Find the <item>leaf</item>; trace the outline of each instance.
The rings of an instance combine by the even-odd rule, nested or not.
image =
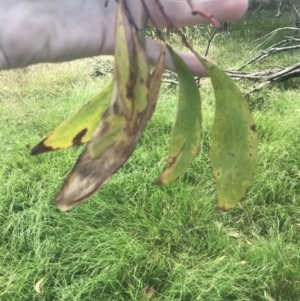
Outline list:
[[[118,108],[118,112],[130,119],[132,112],[132,90],[127,88],[133,84],[130,81],[130,70],[131,72],[130,56],[126,34],[124,21],[123,14],[123,1],[120,1],[118,8],[118,14],[116,28],[116,40],[114,58],[115,65],[114,72],[115,82],[118,84],[114,87],[119,90],[114,92],[120,97],[114,99],[117,101],[119,98]]]
[[[45,278],[44,277],[42,278],[38,281],[37,282],[35,285],[34,290],[35,288],[35,290],[39,295],[41,293],[41,289],[43,284],[43,282]]]
[[[182,59],[173,51],[171,47],[168,47],[172,57],[178,75],[179,87],[179,98],[176,119],[170,143],[168,157],[167,161],[169,164],[164,170],[158,180],[156,180],[156,184],[167,184],[169,183],[184,173],[194,160],[199,150],[202,137],[202,124],[201,103],[199,91],[193,75]]]
[[[136,31],[132,27],[132,33],[134,53],[130,66],[131,70],[128,81],[124,81],[123,66],[123,62],[116,57],[115,70],[116,82],[114,91],[111,101],[111,106],[104,115],[96,131],[88,145],[87,148],[79,158],[74,167],[57,196],[56,202],[60,210],[65,211],[69,210],[88,199],[102,186],[107,182],[110,178],[127,160],[133,151],[140,136],[147,122],[151,116],[156,103],[160,83],[156,78],[161,78],[164,64],[164,51],[161,53],[158,66],[154,70],[154,76],[150,77],[147,57],[145,51],[139,42]],[[124,32],[122,28],[124,25],[119,19],[123,17],[119,9],[117,25],[117,36],[120,37],[120,32]],[[130,95],[132,103],[131,110],[124,104],[124,95]],[[149,86],[154,87],[155,93],[149,91]],[[117,43],[115,48],[125,46]],[[127,93],[123,93],[127,88]]]
[[[80,145],[89,141],[96,129],[103,115],[108,108],[113,89],[113,80],[99,93],[90,100],[70,118],[66,120],[53,131],[52,133],[33,148],[31,154],[34,155],[50,151],[64,149],[76,145]]]
[[[210,158],[216,179],[218,196],[218,210],[226,211],[235,207],[244,195],[254,176],[258,157],[258,138],[254,120],[248,106],[242,94],[231,78],[217,66],[198,56],[199,60],[203,65],[211,78],[214,90],[216,102],[216,108],[214,122],[212,132]]]
[[[148,299],[150,299],[154,297],[155,291],[154,286],[150,286],[152,287],[147,287],[143,288],[142,293],[142,295]]]
[[[241,235],[241,233],[237,232],[232,232],[228,234],[230,237],[239,238]]]

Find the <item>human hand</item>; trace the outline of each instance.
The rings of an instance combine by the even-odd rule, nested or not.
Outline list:
[[[115,39],[115,24],[117,5],[116,0],[109,0],[107,8],[104,0],[0,0],[0,70],[18,68],[42,62],[59,62],[105,54],[113,54]],[[211,14],[220,22],[237,20],[246,12],[248,5],[248,0],[194,0],[192,2],[195,10],[203,11]],[[169,19],[177,26],[193,25],[208,22],[206,18],[192,15],[187,0],[160,0]],[[129,10],[133,17],[136,24],[140,25],[144,11],[141,0],[126,0]],[[147,6],[151,16],[157,26],[167,26],[166,22],[157,6],[155,0],[144,0]],[[195,75],[203,76],[205,72],[198,60],[193,54],[179,53]],[[148,39],[146,50],[150,64],[155,64],[159,55],[161,47],[156,41]],[[172,60],[168,52],[164,63],[167,69],[174,70]]]

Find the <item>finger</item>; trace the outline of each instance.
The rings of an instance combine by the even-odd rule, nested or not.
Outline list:
[[[195,55],[190,53],[177,52],[185,62],[191,71],[195,76],[207,76],[207,74],[204,68],[199,61]],[[160,52],[162,48],[161,44],[151,39],[147,39],[147,49],[146,47],[149,63],[152,65],[156,65],[157,62],[159,57]],[[171,71],[175,72],[175,68],[170,54],[167,50],[165,57],[165,68]]]
[[[220,22],[230,21],[234,21],[242,17],[246,12],[248,8],[248,0],[191,0],[194,10],[204,12],[213,15],[214,18]],[[160,0],[163,6],[163,8],[168,17],[172,22],[174,24],[179,27],[184,26],[194,25],[202,23],[203,24],[209,23],[209,20],[199,15],[192,15],[191,8],[186,0]],[[149,5],[149,10],[151,15],[155,21],[155,25],[164,27],[168,25],[161,12],[159,7],[155,5]]]

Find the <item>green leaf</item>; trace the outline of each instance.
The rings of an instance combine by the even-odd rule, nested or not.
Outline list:
[[[257,163],[258,155],[258,137],[253,117],[250,111],[247,103],[239,89],[230,77],[218,67],[204,59],[199,57],[199,59],[207,71],[211,79],[214,90],[216,102],[216,108],[214,122],[212,130],[211,148],[210,155],[212,165],[216,179],[218,196],[218,209],[222,211],[226,211],[235,207],[241,199],[250,185],[254,175]]]
[[[184,62],[172,49],[171,47],[168,47],[172,57],[178,75],[179,87],[179,98],[176,119],[170,143],[167,162],[169,163],[155,184],[167,184],[169,183],[184,173],[194,160],[200,148],[202,136],[202,124],[201,103],[199,91],[193,75]]]
[[[131,118],[132,108],[132,90],[128,88],[133,85],[130,83],[131,77],[130,70],[131,72],[131,63],[130,56],[125,28],[124,18],[123,13],[123,1],[120,1],[118,11],[116,36],[116,40],[114,56],[115,67],[114,70],[114,76],[116,84],[115,87],[118,91],[113,92],[120,96],[114,100],[119,101],[115,110],[118,110],[120,114],[124,115],[128,118]]]
[[[31,154],[35,155],[46,152],[63,149],[76,145],[80,145],[88,142],[94,133],[103,115],[109,106],[109,102],[111,98],[113,89],[113,82],[110,82],[104,89],[90,100],[71,117],[58,126],[52,133],[33,148]]]
[[[112,97],[110,107],[104,115],[100,123],[87,148],[79,158],[74,167],[57,196],[56,202],[60,210],[66,211],[71,209],[90,198],[97,190],[107,182],[110,178],[127,160],[133,151],[143,130],[151,116],[152,111],[155,106],[157,99],[154,98],[160,84],[156,79],[162,76],[164,61],[161,57],[166,53],[163,50],[158,65],[154,70],[155,78],[150,77],[148,61],[145,51],[138,39],[137,32],[132,27],[132,34],[134,53],[130,66],[131,71],[129,81],[116,80],[115,88]],[[115,76],[119,78],[125,78],[123,73],[124,71],[123,61],[116,59],[115,68]],[[119,10],[117,25],[117,36],[122,39],[125,32],[123,29],[124,25],[119,19],[123,17]],[[123,96],[126,89],[132,94],[132,102],[131,111],[125,104],[126,100]],[[115,52],[120,51],[119,46],[123,49],[124,45],[117,43]],[[149,84],[154,87],[156,93],[149,92]],[[125,107],[125,110],[119,110]]]

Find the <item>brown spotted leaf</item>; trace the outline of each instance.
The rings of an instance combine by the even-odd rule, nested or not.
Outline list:
[[[87,200],[103,185],[107,182],[110,178],[127,160],[133,151],[148,120],[151,116],[157,100],[157,93],[160,83],[156,79],[161,78],[163,69],[164,62],[163,58],[164,52],[161,53],[158,65],[154,71],[154,75],[150,76],[148,63],[146,54],[138,39],[136,31],[132,27],[132,32],[134,52],[133,58],[130,64],[130,77],[128,81],[116,79],[115,89],[111,101],[111,106],[104,115],[86,150],[81,155],[57,196],[56,201],[59,208],[63,211],[68,210]],[[117,36],[122,38],[125,33],[123,29],[124,25],[119,19],[123,17],[119,10],[117,25]],[[123,78],[124,74],[123,66],[121,60],[115,64],[116,73],[116,77]],[[133,102],[130,110],[126,103],[129,98]],[[127,88],[126,94],[131,96],[124,101],[124,92]],[[149,92],[149,85],[153,87],[156,92]],[[118,47],[125,47],[117,43],[115,52],[119,51]]]
[[[178,75],[179,87],[179,98],[176,119],[170,143],[168,157],[167,161],[169,164],[156,182],[158,184],[167,184],[182,175],[195,159],[200,147],[202,136],[202,124],[201,103],[199,91],[193,75],[182,59],[169,47],[170,52]]]
[[[80,145],[88,142],[94,133],[103,115],[109,106],[109,102],[111,98],[113,89],[113,82],[110,82],[104,89],[90,100],[76,113],[56,128],[52,133],[33,148],[31,153],[35,155],[46,152],[63,149],[76,145]]]
[[[235,207],[242,198],[249,186],[254,176],[258,157],[258,138],[253,117],[250,111],[247,103],[239,89],[230,77],[218,67],[204,59],[199,57],[199,59],[207,71],[211,79],[214,89],[216,104],[215,116],[212,131],[211,148],[210,157],[217,183],[218,201],[218,209],[222,211],[226,211]]]

